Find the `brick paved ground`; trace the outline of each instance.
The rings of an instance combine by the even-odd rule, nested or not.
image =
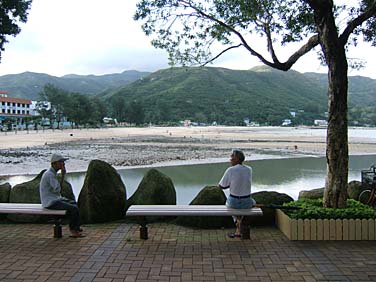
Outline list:
[[[99,282],[136,281],[215,281],[376,281],[376,243],[356,241],[344,242],[293,242],[288,240],[275,228],[256,228],[252,230],[251,241],[225,238],[228,230],[197,230],[166,224],[154,224],[149,227],[150,240],[144,241],[139,239],[138,226],[124,223],[112,223],[114,224],[92,225],[85,227],[87,237],[79,239],[70,238],[65,227],[63,239],[52,239],[52,227],[45,224],[0,224],[0,281],[95,281]]]

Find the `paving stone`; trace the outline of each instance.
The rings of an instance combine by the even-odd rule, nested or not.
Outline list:
[[[103,282],[163,281],[174,282],[203,281],[207,282],[242,281],[301,281],[305,282],[322,281],[376,281],[376,244],[361,241],[333,242],[303,242],[289,241],[274,227],[253,228],[250,240],[229,239],[226,235],[230,230],[207,230],[193,229],[167,224],[156,223],[149,226],[149,240],[140,240],[138,224],[113,223],[84,226],[87,237],[80,239],[69,238],[66,225],[63,232],[64,237],[60,239],[51,238],[51,226],[43,224],[1,224],[0,235],[0,281],[32,281],[59,281],[82,282],[88,281]]]

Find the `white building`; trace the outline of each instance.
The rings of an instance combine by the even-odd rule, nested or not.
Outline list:
[[[327,126],[328,124],[329,123],[325,120],[314,120],[314,125],[317,126]]]
[[[0,91],[0,116],[2,119],[10,117],[15,118],[29,117],[32,116],[32,102],[33,101],[24,99],[16,98],[11,98],[7,96],[7,92],[5,91]]]
[[[30,101],[32,102],[31,107],[31,114],[34,116],[38,116],[40,115],[40,111],[44,110],[49,111],[47,110],[51,110],[51,103],[47,101]]]
[[[39,111],[43,109],[47,110],[51,110],[51,103],[47,101],[34,101],[25,99],[8,97],[7,92],[0,90],[0,124],[3,131],[4,125],[4,120],[12,120],[7,122],[7,126],[10,128],[17,128],[21,129],[24,128],[25,122],[25,118],[29,118],[41,115]]]
[[[287,126],[291,125],[292,121],[289,119],[284,119],[282,122],[282,126]]]

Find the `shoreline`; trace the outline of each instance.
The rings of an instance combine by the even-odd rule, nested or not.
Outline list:
[[[79,129],[49,130],[34,132],[0,133],[0,177],[23,175],[34,175],[50,166],[49,159],[52,153],[59,153],[71,159],[67,162],[68,172],[79,172],[86,171],[90,160],[99,159],[107,162],[117,169],[125,169],[135,167],[144,167],[192,164],[214,162],[226,162],[232,149],[236,148],[244,150],[248,160],[257,158],[306,157],[320,157],[325,156],[326,142],[326,129],[322,129],[271,127],[218,127],[163,127],[129,128]],[[349,155],[367,155],[376,154],[376,128],[364,128],[351,130],[355,132],[349,138]]]
[[[163,161],[147,164],[142,165],[118,166],[112,166],[117,170],[140,168],[167,167],[172,166],[184,166],[205,164],[216,163],[228,163],[230,158],[206,158],[204,159],[194,159]],[[278,155],[274,154],[253,154],[250,158],[246,159],[246,162],[258,160],[279,159],[295,158],[316,157],[320,158],[325,156],[318,155],[300,154],[291,155],[293,154]],[[21,176],[36,176],[40,171],[34,172],[0,174],[0,179],[5,178]],[[75,170],[69,169],[68,173],[81,173],[86,172],[87,169],[81,169]],[[70,160],[67,160],[68,168]]]

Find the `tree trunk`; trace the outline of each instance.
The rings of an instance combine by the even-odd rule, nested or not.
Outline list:
[[[336,59],[338,60],[337,64],[329,69],[329,90],[328,88],[329,111],[327,135],[327,147],[326,151],[327,165],[327,173],[324,196],[324,206],[326,207],[341,208],[346,206],[347,194],[348,172],[348,156],[347,111],[347,90],[348,86],[347,73],[347,69],[344,65],[345,60]]]
[[[326,155],[327,163],[327,172],[324,195],[324,207],[340,208],[345,207],[347,198],[348,168],[348,142],[347,103],[348,81],[348,76],[347,72],[348,68],[344,44],[339,40],[333,14],[332,1],[325,1],[320,8],[315,10],[315,18],[318,28],[320,42],[328,68],[328,116],[327,143]]]

